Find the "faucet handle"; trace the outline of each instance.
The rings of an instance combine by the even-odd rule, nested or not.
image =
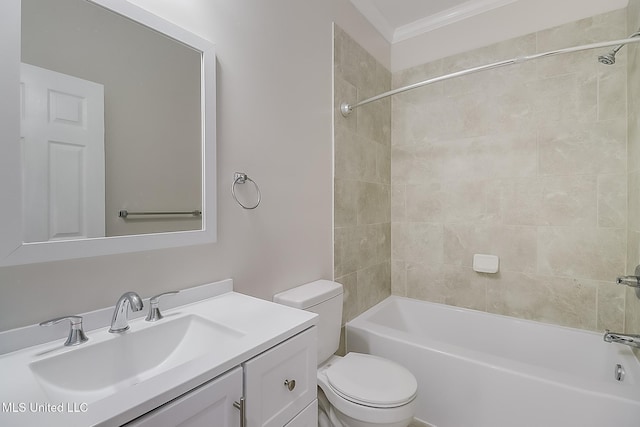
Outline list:
[[[57,318],[42,322],[38,325],[43,326],[50,326],[58,323],[65,320],[69,320],[71,325],[68,337],[64,345],[67,346],[73,346],[81,344],[89,340],[88,339],[83,330],[83,323],[82,325],[83,318],[80,316],[72,315],[70,316],[65,316]]]
[[[159,308],[159,301],[160,297],[167,295],[173,295],[179,293],[179,291],[171,291],[169,292],[161,293],[161,294],[151,297],[149,301],[150,305],[149,313],[145,319],[146,321],[153,322],[157,321],[163,318]]]

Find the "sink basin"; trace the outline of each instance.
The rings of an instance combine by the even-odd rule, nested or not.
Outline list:
[[[112,394],[124,388],[132,386],[160,373],[207,354],[218,351],[244,335],[242,332],[195,315],[190,315],[173,319],[166,317],[155,324],[144,324],[145,329],[131,330],[122,334],[109,334],[105,330],[106,338],[95,337],[95,344],[91,342],[57,355],[30,364],[30,369],[51,401],[78,401],[90,403]],[[143,325],[142,320],[137,325]]]

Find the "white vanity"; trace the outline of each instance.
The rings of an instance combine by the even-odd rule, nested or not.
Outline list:
[[[64,347],[65,324],[52,331],[35,325],[0,334],[0,344],[4,350],[36,340],[53,333],[61,338],[0,354],[1,399],[0,426],[92,426],[242,426],[315,427],[317,422],[316,379],[316,315],[233,292],[231,279],[182,291],[178,296],[163,300],[163,312],[164,318],[155,322],[145,321],[143,312],[129,322],[130,330],[119,334],[109,333],[107,323],[113,307],[83,315],[89,340],[77,346]],[[91,329],[90,324],[104,324],[101,328]]]

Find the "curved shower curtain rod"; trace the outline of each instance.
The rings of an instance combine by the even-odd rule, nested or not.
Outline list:
[[[561,54],[569,53],[606,47],[640,42],[640,36],[612,41],[596,43],[561,49],[505,60],[452,73],[423,81],[386,92],[364,100],[352,105],[346,102],[341,103],[340,110],[343,116],[347,117],[354,109],[384,98],[410,90],[431,84],[470,74],[481,71],[498,68],[509,65],[517,64],[540,58],[553,56]]]

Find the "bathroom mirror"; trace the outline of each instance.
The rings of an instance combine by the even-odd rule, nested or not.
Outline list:
[[[212,44],[124,0],[4,0],[0,6],[0,37],[13,42],[0,49],[0,136],[0,192],[3,208],[0,214],[0,266],[86,257],[213,242],[216,238],[215,167],[215,58]],[[168,212],[172,214],[134,216],[136,212]],[[130,216],[120,217],[120,210],[127,210]],[[44,148],[34,141],[45,140]]]

